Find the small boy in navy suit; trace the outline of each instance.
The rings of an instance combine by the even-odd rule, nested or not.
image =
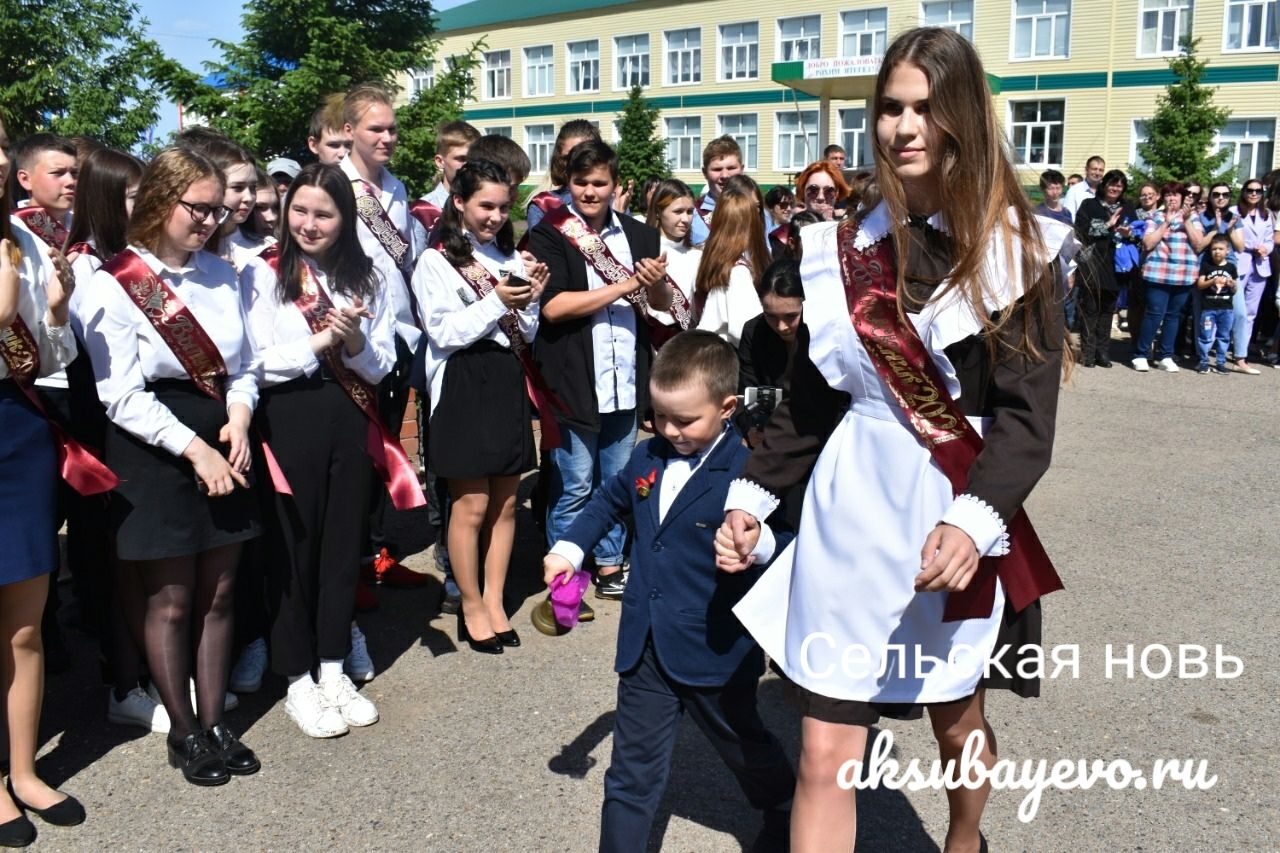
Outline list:
[[[620,674],[611,765],[606,773],[600,851],[643,851],[667,780],[680,719],[687,710],[733,773],[751,804],[764,813],[764,826],[756,841],[755,850],[786,850],[795,777],[789,760],[758,714],[756,693],[764,655],[731,611],[763,567],[792,535],[764,527],[748,570],[737,575],[716,569],[715,535],[722,521],[724,501],[731,481],[741,473],[749,454],[730,422],[736,406],[738,363],[734,348],[710,332],[689,331],[666,343],[652,366],[650,388],[657,437],[637,445],[627,466],[599,491],[543,562],[546,583],[573,575],[594,543],[629,512],[635,527],[631,574],[623,598],[615,670]]]

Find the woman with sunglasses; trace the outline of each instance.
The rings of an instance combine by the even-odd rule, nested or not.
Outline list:
[[[169,760],[193,785],[223,785],[231,774],[255,773],[261,763],[222,721],[232,650],[232,609],[236,568],[244,542],[259,535],[258,504],[249,489],[250,452],[248,430],[257,395],[252,346],[248,337],[234,268],[203,248],[231,213],[223,204],[226,183],[222,171],[206,157],[189,149],[171,148],[161,152],[144,171],[127,231],[128,245],[95,274],[83,296],[84,342],[94,368],[98,393],[113,427],[106,432],[105,461],[121,480],[110,504],[110,523],[115,532],[118,558],[134,562],[146,597],[143,636],[149,671],[170,719]],[[194,659],[196,706],[193,710],[188,685]]]
[[[1245,181],[1236,206],[1232,210],[1239,218],[1240,240],[1235,258],[1240,281],[1234,306],[1233,348],[1237,372],[1254,375],[1260,371],[1250,366],[1247,361],[1255,323],[1272,264],[1270,256],[1276,245],[1276,217],[1264,204],[1262,180],[1253,178]]]
[[[820,213],[825,221],[834,220],[836,204],[848,198],[849,188],[840,172],[826,160],[810,164],[799,176],[796,183],[799,198],[806,210],[812,210]]]

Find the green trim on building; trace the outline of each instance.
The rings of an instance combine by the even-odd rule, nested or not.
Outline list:
[[[713,107],[783,105],[793,102],[793,92],[781,87],[776,89],[735,92],[717,92],[680,96],[662,96],[645,98],[651,105],[665,111]],[[615,114],[621,112],[625,103],[621,98],[604,100],[563,103],[552,103],[515,107],[469,109],[464,111],[464,117],[469,121],[510,120],[565,115]],[[819,98],[801,93],[794,93],[795,102],[815,103]]]
[[[799,80],[804,78],[804,61],[791,61],[789,62],[777,62],[772,64],[771,69],[771,79],[775,82],[780,83],[790,80]]]
[[[517,21],[561,15],[568,15],[637,2],[637,0],[541,0],[535,3],[513,4],[508,0],[474,0],[438,14],[438,32],[443,33]]]

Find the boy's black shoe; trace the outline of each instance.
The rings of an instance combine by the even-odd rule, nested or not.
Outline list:
[[[1198,366],[1196,370],[1197,374],[1208,374],[1212,371],[1208,364],[1204,364],[1199,366]]]
[[[1224,365],[1219,364],[1214,366],[1213,371],[1220,375],[1230,375],[1232,371]]]
[[[616,572],[606,575],[597,575],[596,579],[595,598],[605,600],[621,600],[625,591],[628,573],[626,569],[622,569]]]

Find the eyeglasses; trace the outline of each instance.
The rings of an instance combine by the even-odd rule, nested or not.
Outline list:
[[[219,225],[223,223],[232,212],[230,208],[220,205],[215,207],[201,203],[192,203],[179,199],[177,203],[185,208],[191,216],[193,222],[199,224],[206,222],[212,215],[215,224]]]
[[[774,206],[783,209],[791,209],[793,206],[793,202],[789,201],[781,201]]]
[[[1243,192],[1250,194],[1261,194],[1263,189],[1259,186],[1255,186],[1253,187],[1245,187]]]
[[[1230,198],[1230,193],[1228,192],[1211,192],[1211,198]]]
[[[834,201],[836,198],[836,187],[822,187],[811,185],[806,187],[805,194],[807,199],[816,199]]]

